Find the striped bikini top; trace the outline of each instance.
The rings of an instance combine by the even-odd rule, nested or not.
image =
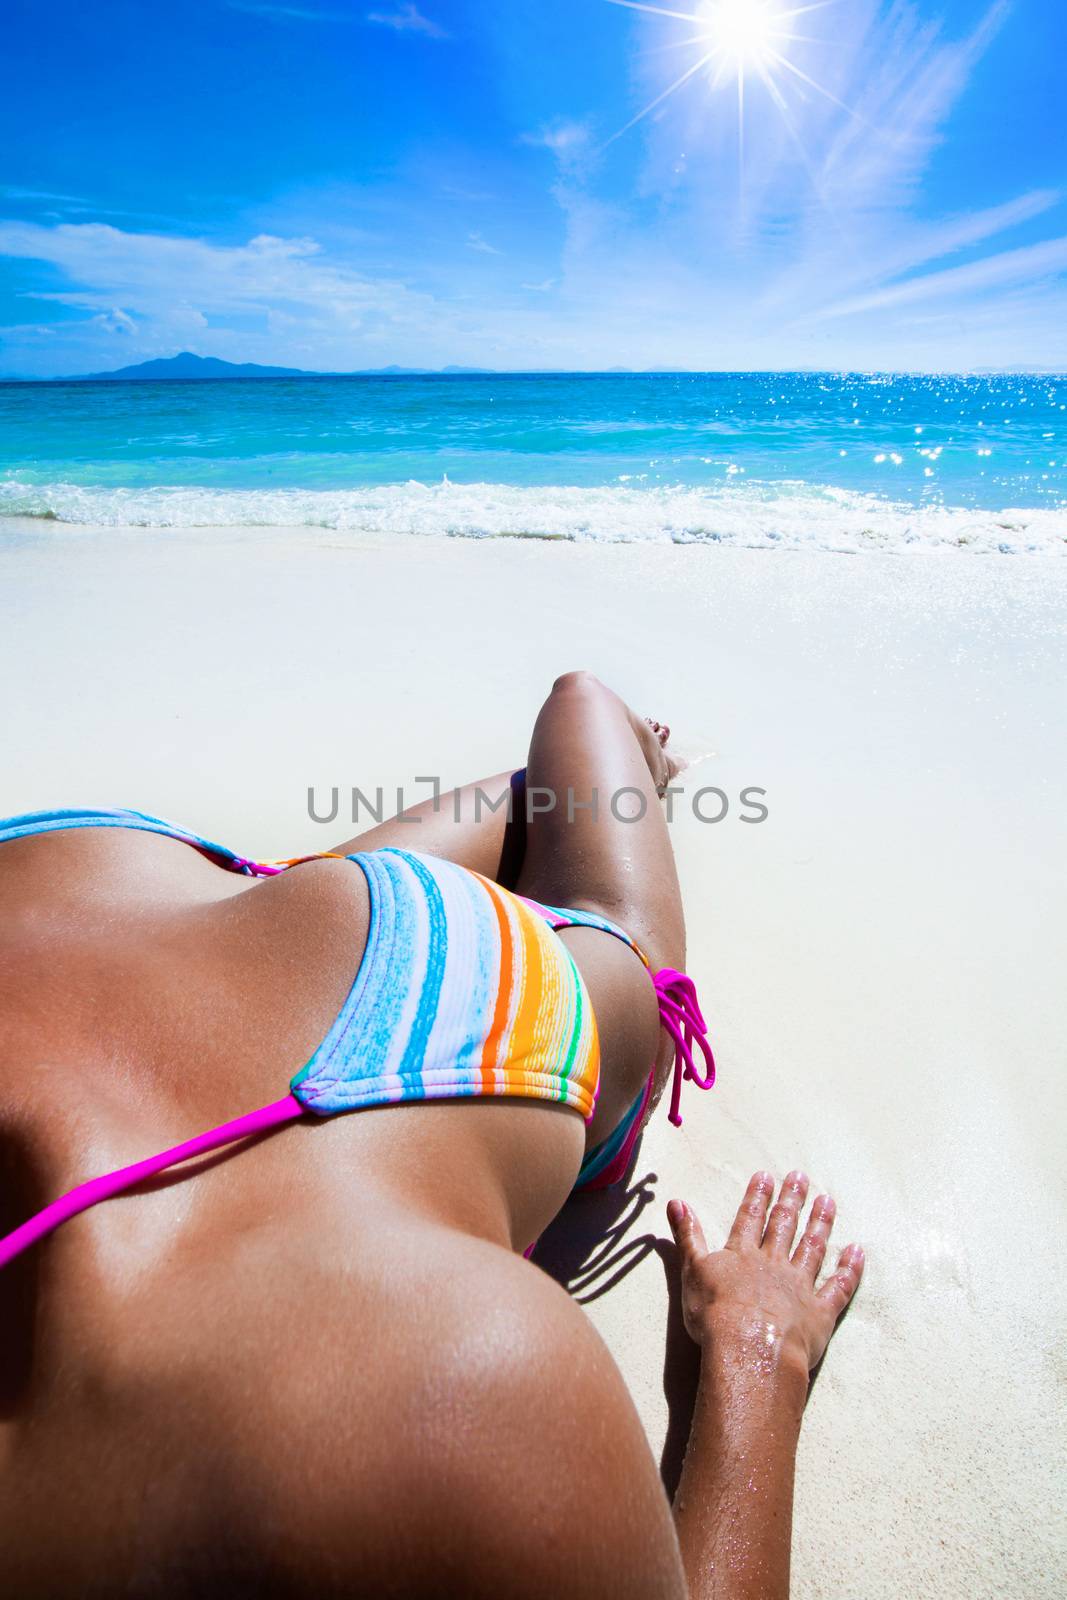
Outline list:
[[[572,955],[554,933],[564,927],[589,926],[619,938],[649,965],[625,930],[591,913],[543,906],[511,893],[477,873],[440,858],[394,849],[348,855],[367,881],[370,905],[368,937],[348,997],[318,1048],[293,1077],[283,1098],[147,1159],[77,1187],[0,1242],[0,1267],[71,1216],[179,1162],[310,1113],[325,1116],[383,1104],[472,1096],[516,1096],[552,1100],[592,1118],[600,1079],[595,1017]],[[316,855],[285,862],[256,862],[141,812],[64,811],[12,818],[0,823],[0,841],[75,827],[122,827],[154,832],[184,841],[227,868],[253,876],[274,875]],[[670,970],[654,976],[661,1017],[678,1048],[670,1120],[681,1123],[678,1103],[683,1077],[710,1088],[715,1067],[691,980]],[[632,1116],[608,1163],[600,1152],[593,1152],[593,1176],[602,1182],[607,1164],[613,1173],[639,1131],[639,1116]],[[705,1053],[705,1073],[697,1072],[692,1053],[694,1039]]]

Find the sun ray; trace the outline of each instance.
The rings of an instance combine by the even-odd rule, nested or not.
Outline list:
[[[799,79],[856,120],[869,126],[862,115],[847,105],[814,79],[805,73],[786,57],[776,52],[772,52],[772,57],[776,63],[793,74]]]
[[[640,0],[608,0],[608,3],[614,4],[624,8],[666,17],[672,19],[701,22],[702,18],[698,12],[680,12],[645,3]]]
[[[709,51],[694,63],[665,90],[640,111],[623,127],[605,142],[605,149],[642,120],[679,89],[712,59],[713,52]],[[623,0],[616,0],[617,4]]]
[[[819,173],[813,164],[790,114],[788,105],[778,86],[767,69],[763,68],[761,72],[769,92],[777,105],[784,125],[791,140],[796,147],[799,158],[806,170],[814,192],[829,224],[841,239],[844,249],[854,248],[854,242],[850,233],[846,231],[837,208],[825,190]]]
[[[788,130],[792,132],[792,125],[788,115],[788,107],[779,87],[766,66],[761,64],[757,70],[771,98],[782,114]]]
[[[795,19],[840,4],[842,0],[811,0],[805,4],[786,6],[779,0],[699,0],[694,10],[686,11],[654,4],[647,0],[608,0],[611,4],[671,21],[696,24],[695,32],[659,48],[694,48],[700,52],[693,64],[606,142],[612,144],[693,79],[705,67],[711,92],[721,91],[732,77],[736,86],[738,171],[742,191],[746,144],[745,129],[746,115],[752,115],[745,80],[750,77],[762,87],[773,107],[785,123],[791,139],[802,148],[784,88],[790,76],[860,122],[866,120],[791,59],[789,47],[795,44],[811,46],[822,42],[799,33],[791,25]]]
[[[740,70],[737,74],[738,117],[738,190],[740,196],[744,197],[744,95],[745,75]],[[744,220],[744,213],[742,209],[742,223]]]
[[[717,90],[721,85],[727,73],[730,64],[728,59],[724,55],[720,60],[719,64],[712,79],[712,87]]]
[[[697,35],[682,39],[669,40],[662,44],[643,47],[641,54],[649,56],[671,52],[692,45],[700,45],[706,48],[708,43],[706,35]]]

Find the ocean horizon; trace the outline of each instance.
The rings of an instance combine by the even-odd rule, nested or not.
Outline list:
[[[1067,554],[1067,378],[1033,374],[939,375],[761,371],[745,373],[473,373],[10,382],[0,384],[0,517],[143,528],[293,526],[386,536],[526,537],[602,541],[718,542],[751,548]]]

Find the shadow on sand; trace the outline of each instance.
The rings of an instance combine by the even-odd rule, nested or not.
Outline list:
[[[669,1299],[663,1362],[663,1390],[668,1410],[668,1425],[660,1460],[660,1474],[668,1496],[674,1498],[690,1430],[700,1366],[699,1350],[686,1333],[682,1317],[680,1275],[674,1243],[653,1233],[635,1231],[656,1198],[657,1173],[634,1177],[640,1154],[640,1141],[625,1179],[611,1188],[574,1194],[538,1242],[532,1260],[566,1289],[579,1304],[587,1305],[609,1293],[651,1254],[659,1257]]]

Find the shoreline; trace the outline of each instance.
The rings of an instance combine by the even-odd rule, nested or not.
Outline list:
[[[60,483],[29,485],[10,477],[0,482],[0,530],[36,526],[58,531],[101,527],[160,535],[225,528],[249,536],[303,529],[310,538],[328,531],[350,539],[450,537],[489,543],[505,538],[577,543],[690,544],[769,551],[792,549],[852,554],[1067,556],[1067,504],[994,507],[892,499],[891,494],[788,479],[764,481],[739,475],[701,484],[632,483],[633,474],[622,474],[616,482],[592,484],[458,482],[443,478],[363,484],[346,488],[208,487],[191,483],[117,488]]]

